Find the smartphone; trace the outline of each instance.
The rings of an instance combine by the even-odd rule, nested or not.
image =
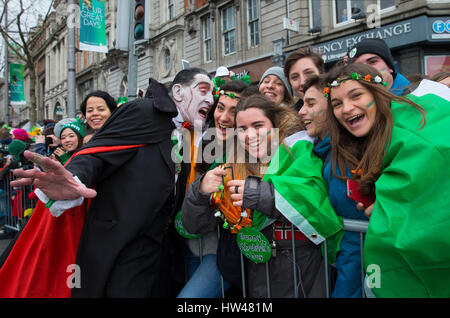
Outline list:
[[[356,202],[361,202],[364,206],[366,208],[373,204],[375,200],[375,195],[373,194],[369,196],[363,196],[359,191],[359,184],[355,181],[351,179],[347,179],[347,194],[350,199]]]
[[[47,149],[49,145],[53,143],[53,139],[50,137],[45,137],[45,144]]]

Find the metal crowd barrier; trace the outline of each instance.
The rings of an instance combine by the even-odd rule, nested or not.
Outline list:
[[[360,220],[348,219],[344,219],[344,230],[347,231],[360,233],[360,247],[361,269],[361,277],[362,297],[366,297],[364,292],[365,272],[363,262],[363,257],[364,235],[367,230],[369,222]],[[294,286],[294,298],[298,298],[298,285],[297,268],[295,250],[295,243],[294,226],[291,225],[292,249]],[[325,269],[326,298],[330,298],[330,282],[329,267],[327,253],[327,243],[326,239],[323,243],[323,250]],[[244,260],[244,256],[241,252],[240,258],[241,264],[242,288],[242,297],[246,299],[246,284]],[[266,282],[267,298],[271,298],[269,266],[269,262],[265,263],[266,271]],[[222,298],[226,298],[226,293],[224,287],[224,281],[222,276],[221,278]],[[202,260],[202,236],[199,239],[199,247],[200,263]],[[220,229],[218,224],[217,230],[217,234],[220,239]]]
[[[4,217],[4,226],[6,230],[19,232],[25,225],[37,203],[36,199],[29,200],[28,194],[33,191],[33,186],[28,186],[18,189],[11,188],[10,183],[15,178],[10,171],[7,177],[0,181],[0,218]],[[368,225],[368,221],[344,219],[344,230],[354,232],[360,232],[361,282],[363,297],[365,297],[364,290],[364,283],[365,273],[363,265],[363,256],[364,234],[367,230]],[[293,264],[294,294],[295,298],[299,297],[298,290],[298,280],[295,250],[295,241],[294,226],[291,224],[291,243]],[[327,252],[327,242],[323,241],[323,246],[324,264],[325,262],[326,297],[330,298],[330,279]],[[247,298],[246,287],[246,280],[244,260],[244,255],[241,253],[240,257],[242,282],[242,297]],[[269,262],[265,263],[266,271],[266,284],[267,298],[271,297],[270,281]],[[199,247],[200,263],[202,260],[202,236],[199,239]],[[221,276],[222,298],[226,297],[223,278]],[[217,230],[217,235],[220,236],[220,229],[218,225]]]
[[[7,176],[0,181],[0,217],[4,219],[3,225],[6,231],[10,232],[13,231],[19,232],[23,228],[30,217],[37,203],[37,199],[29,199],[28,194],[34,190],[31,185],[16,189],[10,186],[10,182],[15,179],[11,171]]]

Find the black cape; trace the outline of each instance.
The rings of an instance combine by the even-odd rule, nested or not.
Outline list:
[[[150,297],[167,296],[167,291],[163,287],[165,283],[160,272],[164,265],[162,260],[166,252],[168,220],[178,205],[174,196],[175,181],[175,167],[170,155],[172,147],[171,134],[175,127],[171,118],[177,115],[177,110],[165,87],[151,79],[146,98],[135,100],[116,109],[102,127],[85,147],[99,147],[125,145],[144,145],[136,148],[74,157],[66,167],[86,185],[96,187],[97,195],[91,202],[81,236],[78,248],[76,261],[81,271],[81,288],[72,289],[72,297]]]

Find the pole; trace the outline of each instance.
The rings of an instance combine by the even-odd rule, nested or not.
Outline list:
[[[129,35],[128,46],[128,101],[132,101],[137,97],[136,92],[137,94],[137,57],[135,53],[134,32],[134,15],[135,7],[132,5],[130,5]]]
[[[4,88],[4,117],[6,125],[10,126],[9,121],[9,74],[8,53],[8,42],[6,36],[4,38],[4,70],[5,68],[4,75],[4,81],[5,79]],[[4,11],[5,23],[5,30],[6,34],[8,32],[7,27],[8,29],[8,14],[7,9],[8,3],[6,0],[5,5]]]
[[[289,0],[286,0],[286,13],[288,20],[290,17],[290,11]],[[289,45],[290,45],[290,32],[288,29],[286,32],[286,38],[287,36],[286,42],[287,40],[286,44]]]
[[[67,66],[68,70],[67,81],[67,111],[68,117],[75,118],[76,114],[76,79],[75,74],[76,70],[75,57],[75,29],[77,24],[75,20],[77,15],[72,12],[72,14],[69,14],[69,17],[73,17],[74,21],[69,21],[68,26],[68,36],[67,41],[68,45],[67,47],[68,51],[67,58]],[[68,7],[70,11],[76,10],[75,0],[68,0]]]

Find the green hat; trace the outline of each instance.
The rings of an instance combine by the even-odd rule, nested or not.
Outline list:
[[[120,97],[118,98],[116,103],[118,107],[119,106],[123,104],[128,102],[128,98],[125,96]]]
[[[21,140],[15,139],[8,145],[8,150],[17,160],[21,160],[21,156],[26,148],[27,144]]]
[[[81,123],[78,121],[73,121],[75,122],[71,122],[64,125],[60,132],[60,136],[59,134],[58,138],[61,138],[61,135],[64,129],[69,128],[70,128],[76,132],[82,137],[84,137],[85,133],[85,126]]]

